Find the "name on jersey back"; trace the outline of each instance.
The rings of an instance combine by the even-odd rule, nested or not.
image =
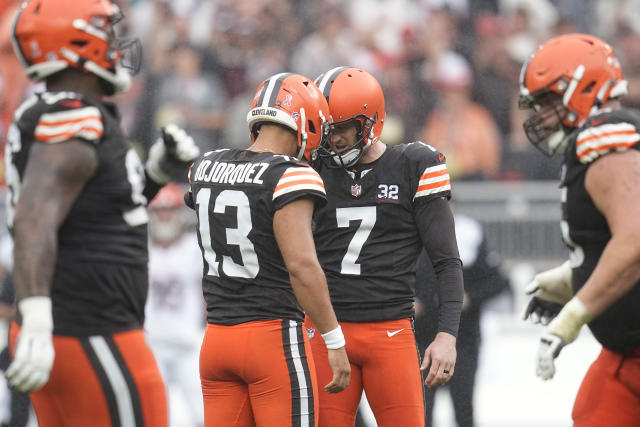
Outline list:
[[[248,162],[242,163],[231,163],[216,161],[205,159],[198,167],[192,180],[209,183],[217,183],[234,185],[237,184],[263,184],[262,176],[269,166],[269,163],[252,163]]]

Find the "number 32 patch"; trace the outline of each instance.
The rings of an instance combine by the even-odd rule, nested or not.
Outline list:
[[[397,203],[399,199],[398,192],[399,194],[399,186],[395,184],[378,184],[378,191],[376,197],[378,203]]]

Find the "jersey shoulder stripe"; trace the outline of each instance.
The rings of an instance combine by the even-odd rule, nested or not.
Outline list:
[[[621,122],[617,123],[607,123],[585,129],[578,134],[576,144],[576,154],[581,163],[589,163],[611,151],[625,151],[640,140],[640,134],[634,124],[626,122]]]
[[[451,191],[451,185],[450,176],[446,164],[440,164],[433,166],[427,167],[422,174],[420,178],[416,193],[413,198],[414,200],[418,198],[431,195],[442,192]]]
[[[279,197],[292,192],[305,190],[320,193],[326,196],[326,193],[322,179],[316,171],[309,167],[289,167],[284,172],[275,187],[273,195],[273,200],[275,200]]]
[[[47,143],[58,143],[76,137],[92,142],[99,140],[102,136],[104,132],[102,116],[98,108],[93,106],[88,106],[80,108],[46,113],[41,116],[36,126],[34,133],[36,140]]]

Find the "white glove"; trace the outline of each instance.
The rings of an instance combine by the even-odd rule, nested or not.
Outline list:
[[[522,316],[525,321],[529,317],[534,324],[541,323],[546,326],[560,311],[564,305],[568,301],[573,297],[572,280],[572,270],[568,260],[562,265],[540,273],[535,276],[532,282],[527,285],[525,289],[526,294],[532,296]]]
[[[545,380],[553,378],[555,371],[554,359],[559,355],[561,350],[567,343],[559,337],[551,333],[545,332],[541,337],[537,356],[536,375]]]
[[[540,341],[537,358],[536,374],[544,380],[550,379],[554,376],[555,372],[554,360],[559,354],[563,347],[572,342],[576,339],[583,325],[593,319],[593,315],[581,301],[578,297],[573,297],[550,323]]]
[[[187,169],[200,154],[200,149],[195,143],[192,137],[187,134],[184,130],[173,123],[161,129],[162,136],[151,146],[145,168],[149,176],[156,184],[164,185],[171,181],[175,180],[179,181],[186,177]]]
[[[17,344],[13,360],[6,372],[6,376],[10,385],[15,389],[22,392],[29,392],[40,388],[48,381],[54,358],[54,350],[52,338],[53,324],[51,305],[51,298],[42,296],[24,298],[17,304],[22,317],[22,327],[17,339]]]

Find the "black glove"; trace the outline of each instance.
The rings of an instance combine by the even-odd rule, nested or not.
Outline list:
[[[561,265],[552,269],[542,272],[536,275],[531,283],[526,286],[525,292],[531,299],[525,309],[523,315],[523,319],[530,318],[533,323],[541,323],[546,326],[560,311],[563,307],[573,296],[573,292],[571,283],[572,279],[572,270],[568,260]]]

